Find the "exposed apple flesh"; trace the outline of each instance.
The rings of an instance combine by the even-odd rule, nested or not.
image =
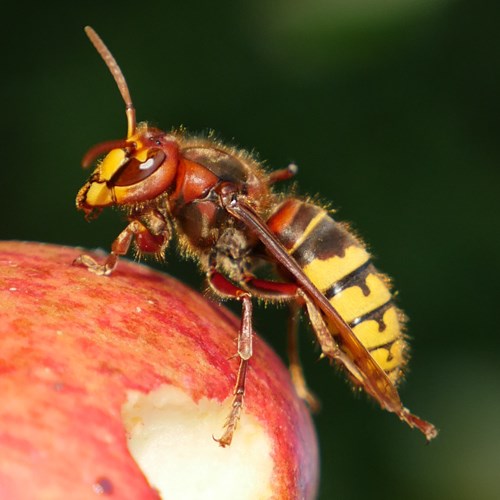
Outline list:
[[[235,498],[315,498],[318,470],[317,444],[309,413],[293,391],[286,368],[265,343],[256,336],[247,382],[243,414],[230,447],[222,448],[212,438],[220,436],[229,408],[238,365],[234,342],[239,323],[229,312],[164,274],[123,260],[110,278],[99,277],[71,264],[82,250],[39,244],[0,242],[0,442],[0,498],[21,499],[93,498],[101,495],[123,499]]]

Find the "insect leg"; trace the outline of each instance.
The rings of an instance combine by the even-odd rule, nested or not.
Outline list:
[[[111,251],[103,264],[99,264],[95,259],[88,255],[82,254],[72,263],[75,265],[84,265],[90,271],[99,275],[110,275],[116,267],[119,256],[127,253],[134,238],[139,251],[150,253],[160,253],[169,241],[170,237],[170,229],[167,221],[159,214],[152,212],[143,215],[144,223],[136,219],[131,221],[112,243]]]
[[[234,298],[242,302],[242,313],[240,329],[238,333],[238,354],[240,358],[240,363],[232,401],[231,410],[224,425],[224,432],[221,437],[215,440],[223,447],[230,445],[240,416],[243,403],[248,362],[252,355],[252,336],[253,332],[252,321],[252,297],[250,293],[237,287],[218,272],[211,268],[208,273],[208,280],[213,289],[222,295]]]
[[[305,303],[308,316],[322,351],[322,356],[327,357],[332,360],[338,361],[344,365],[355,383],[359,384],[363,383],[362,375],[357,367],[354,363],[339,347],[325,322],[319,309],[304,291],[299,288],[298,293]]]
[[[289,369],[295,389],[299,397],[304,400],[313,412],[319,411],[320,407],[320,403],[316,396],[311,392],[307,385],[303,371],[299,355],[298,342],[298,331],[300,312],[301,309],[298,303],[295,301],[290,304],[290,313],[287,328],[287,350],[289,362]]]
[[[308,316],[319,344],[322,350],[322,355],[332,360],[338,361],[345,365],[348,371],[353,377],[354,382],[361,383],[361,375],[355,364],[340,349],[335,341],[318,308],[304,291],[296,285],[291,283],[281,283],[257,279],[248,274],[245,280],[246,286],[257,293],[269,299],[294,299],[291,305],[291,313],[288,325],[288,352],[291,376],[298,395],[305,400],[313,411],[319,409],[319,402],[312,392],[308,389],[299,358],[297,336],[300,305],[305,304]]]
[[[287,351],[289,362],[289,369],[292,381],[298,396],[306,402],[310,409],[314,412],[318,411],[320,407],[319,401],[316,397],[309,389],[306,383],[299,355],[298,344],[298,330],[301,307],[304,301],[298,294],[298,286],[292,283],[276,282],[267,280],[259,279],[250,274],[246,274],[244,278],[245,286],[249,289],[254,292],[256,296],[270,300],[288,300],[290,311],[287,328]]]
[[[267,179],[269,184],[273,184],[277,182],[284,181],[289,179],[296,175],[298,171],[297,165],[293,163],[290,163],[287,168],[281,169],[274,171],[269,174]]]

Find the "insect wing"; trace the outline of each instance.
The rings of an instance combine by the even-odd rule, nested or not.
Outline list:
[[[303,290],[318,309],[330,320],[337,330],[343,347],[349,352],[350,356],[340,356],[336,358],[361,384],[366,392],[376,399],[383,408],[398,415],[400,419],[423,432],[428,441],[436,436],[437,432],[433,425],[411,414],[402,404],[395,386],[355,335],[349,326],[327,299],[310,280],[295,260],[291,257],[278,239],[270,230],[264,220],[244,201],[233,195],[222,201],[228,212],[241,221],[256,234],[267,250],[295,279],[297,284]]]

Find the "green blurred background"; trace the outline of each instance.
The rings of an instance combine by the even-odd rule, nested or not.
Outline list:
[[[393,276],[400,304],[409,315],[412,352],[411,371],[401,391],[404,404],[442,429],[439,438],[427,447],[422,437],[362,397],[354,397],[344,381],[324,362],[319,363],[309,334],[303,336],[303,357],[308,379],[324,405],[315,419],[321,447],[322,473],[319,499],[499,499],[500,431],[499,231],[500,9],[498,2],[457,0],[310,0],[179,2],[144,2],[19,3],[3,13],[1,94],[2,98],[1,237],[106,248],[124,225],[111,209],[90,225],[74,208],[74,196],[88,175],[78,164],[89,145],[124,136],[126,127],[123,105],[111,76],[83,33],[83,26],[90,23],[110,46],[126,75],[140,118],[149,120],[166,129],[182,124],[194,132],[214,128],[222,139],[259,152],[269,167],[280,168],[294,160],[299,166],[300,193],[318,194],[339,209],[338,218],[350,221],[372,248],[380,268]],[[260,310],[256,321],[258,329],[281,354],[285,351],[285,311]],[[167,271],[198,288],[203,283],[193,264],[179,261],[172,251]]]

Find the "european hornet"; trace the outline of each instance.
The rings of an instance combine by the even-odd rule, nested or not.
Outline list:
[[[376,270],[363,243],[323,208],[306,200],[273,192],[273,184],[293,177],[297,170],[294,165],[268,174],[251,154],[225,145],[208,137],[190,136],[183,129],[166,133],[143,122],[136,124],[135,111],[124,76],[111,53],[93,29],[88,26],[85,31],[113,75],[125,103],[128,126],[127,138],[95,145],[83,158],[83,166],[88,167],[100,156],[105,155],[77,196],[76,205],[87,217],[107,206],[118,206],[126,212],[129,223],[113,242],[110,254],[102,264],[84,254],[75,261],[98,275],[110,275],[115,268],[119,256],[126,254],[133,240],[139,253],[162,255],[175,231],[182,254],[195,258],[206,275],[210,287],[219,297],[236,299],[242,303],[242,316],[238,339],[239,369],[230,413],[225,424],[223,435],[217,440],[222,447],[230,444],[242,409],[248,364],[252,356],[252,301],[254,297],[268,301],[289,302],[291,310],[288,343],[291,375],[298,393],[313,409],[317,404],[304,379],[297,351],[297,319],[301,309],[306,311],[323,355],[342,367],[351,381],[377,401],[383,409],[394,413],[411,427],[418,428],[429,441],[437,435],[436,427],[412,414],[403,406],[396,388],[408,359],[407,346],[404,335],[404,316],[394,304],[386,277]],[[267,263],[278,273],[279,281],[260,278],[254,273],[259,266]]]

